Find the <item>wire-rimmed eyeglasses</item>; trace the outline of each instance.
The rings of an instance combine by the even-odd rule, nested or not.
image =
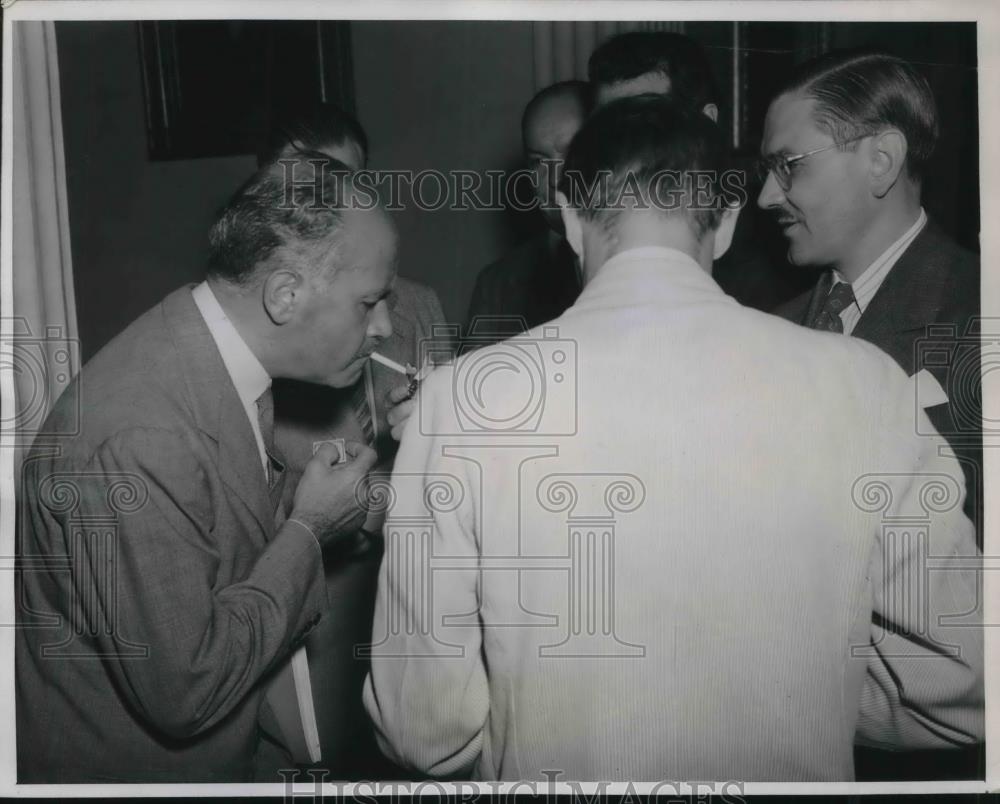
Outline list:
[[[792,166],[798,162],[810,156],[852,143],[871,135],[869,132],[846,140],[836,141],[828,145],[799,154],[788,155],[777,153],[759,157],[754,163],[754,169],[756,177],[761,184],[765,184],[769,174],[773,174],[779,186],[785,191],[790,190],[792,175]]]

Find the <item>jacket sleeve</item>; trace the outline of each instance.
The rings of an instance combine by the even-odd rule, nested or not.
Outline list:
[[[327,606],[320,547],[310,532],[289,521],[232,582],[224,582],[219,547],[215,506],[226,505],[219,483],[208,481],[211,470],[183,438],[168,430],[142,428],[123,431],[102,444],[86,465],[72,473],[79,498],[72,516],[77,521],[106,517],[115,484],[126,478],[134,489],[131,502],[117,518],[111,543],[76,532],[66,513],[55,513],[36,503],[33,515],[47,531],[62,534],[74,562],[63,597],[68,609],[76,606],[123,698],[154,730],[178,738],[196,734],[218,723],[243,700],[268,669],[287,655],[293,642]]]
[[[481,754],[490,699],[486,670],[481,651],[482,636],[479,620],[479,556],[474,525],[475,488],[461,467],[468,462],[442,457],[441,440],[433,434],[443,419],[443,406],[450,398],[450,366],[436,370],[421,390],[418,405],[429,406],[430,417],[413,416],[407,424],[392,476],[394,503],[385,527],[386,552],[380,571],[373,629],[371,670],[363,690],[364,704],[372,719],[381,750],[396,763],[433,775],[450,775],[469,771]],[[458,507],[429,505],[440,482],[451,486]],[[447,568],[434,569],[432,557],[446,557]],[[427,522],[423,537],[417,519]]]
[[[972,524],[963,511],[966,484],[958,463],[915,402],[914,385],[901,380],[885,398],[885,466],[900,470],[885,475],[889,500],[876,541],[870,571],[873,600],[872,642],[856,737],[863,744],[899,749],[945,748],[982,741],[984,732],[983,611],[981,559]]]

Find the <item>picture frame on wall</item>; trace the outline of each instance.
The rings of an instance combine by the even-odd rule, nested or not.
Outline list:
[[[341,21],[221,20],[181,20],[173,21],[142,21],[137,23],[149,156],[153,161],[256,154],[272,121],[286,109],[300,108],[313,103],[334,103],[354,112],[354,87],[349,23]]]

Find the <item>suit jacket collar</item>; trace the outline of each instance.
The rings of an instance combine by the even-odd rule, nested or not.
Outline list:
[[[852,334],[871,341],[880,336],[914,330],[934,321],[947,300],[947,292],[951,282],[947,256],[954,248],[946,237],[931,220],[926,225],[894,265],[859,320]]]
[[[913,341],[914,333],[935,322],[953,294],[954,276],[953,263],[959,250],[931,219],[897,261],[870,302],[851,334],[877,346],[889,354],[911,375],[916,365]],[[829,287],[823,276],[811,292],[788,304],[780,314],[805,326],[813,320]]]
[[[198,428],[218,444],[218,469],[223,479],[245,503],[270,538],[274,532],[274,517],[254,435],[240,399],[212,336],[191,295],[192,284],[171,293],[162,303],[164,318],[179,360],[180,382]]]
[[[585,287],[575,307],[583,307],[598,300],[604,305],[619,297],[622,304],[632,305],[641,304],[668,305],[673,302],[687,302],[693,297],[716,296],[720,299],[729,299],[708,273],[690,256],[678,250],[661,247],[643,247],[628,250],[615,255],[603,265]]]

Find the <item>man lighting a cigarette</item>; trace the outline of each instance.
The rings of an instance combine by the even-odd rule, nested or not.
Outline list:
[[[738,210],[740,176],[725,172],[725,138],[711,119],[655,96],[609,102],[586,122],[569,147],[563,183],[566,237],[583,264],[585,290],[567,313],[540,328],[462,357],[426,379],[402,440],[393,477],[398,526],[388,519],[365,700],[384,750],[398,763],[433,775],[542,782],[554,772],[574,780],[736,779],[757,782],[852,781],[854,736],[895,748],[974,744],[983,734],[983,681],[979,562],[972,524],[961,509],[965,491],[961,467],[914,402],[912,383],[891,357],[866,342],[810,330],[738,304],[711,279],[712,261],[729,247]],[[650,427],[650,404],[665,413]]]
[[[379,752],[361,701],[361,689],[369,666],[358,654],[357,646],[369,640],[385,512],[374,504],[356,533],[324,551],[324,565],[330,609],[291,660],[301,678],[308,674],[315,718],[316,752],[295,751],[296,740],[269,732],[265,751],[260,752],[256,776],[262,781],[281,782],[279,771],[301,761],[316,771],[326,770],[335,778],[382,778],[399,773]],[[379,455],[370,477],[377,490],[391,471],[402,422],[412,409],[411,390],[424,343],[433,337],[437,326],[446,322],[435,291],[398,274],[386,302],[393,334],[381,339],[355,384],[345,387],[331,387],[292,381],[275,382],[275,441],[283,454],[291,481],[300,476],[320,445],[354,440],[368,445]],[[368,138],[359,121],[339,107],[326,103],[296,108],[277,118],[259,159],[266,164],[310,150],[337,159],[354,172],[366,167],[368,159]],[[299,708],[286,672],[270,688],[286,692],[275,706],[285,712]]]
[[[354,207],[352,180],[339,163],[313,154],[294,158],[294,182],[279,165],[266,166],[253,175],[222,211],[211,233],[211,256],[206,282],[171,293],[103,349],[76,378],[84,404],[80,432],[54,450],[37,447],[25,462],[19,551],[17,652],[18,774],[20,782],[234,782],[251,780],[260,741],[257,721],[273,725],[287,714],[269,711],[268,692],[327,607],[321,550],[355,533],[365,519],[365,478],[376,460],[373,449],[348,441],[342,457],[332,445],[320,446],[286,506],[282,502],[286,468],[273,436],[272,377],[343,387],[356,383],[372,351],[392,332],[386,299],[395,278],[396,232],[384,210]],[[51,413],[54,432],[68,432],[57,423],[71,414],[72,394],[66,393]],[[315,741],[308,722],[300,725],[307,752]],[[296,676],[291,696],[309,702]]]

